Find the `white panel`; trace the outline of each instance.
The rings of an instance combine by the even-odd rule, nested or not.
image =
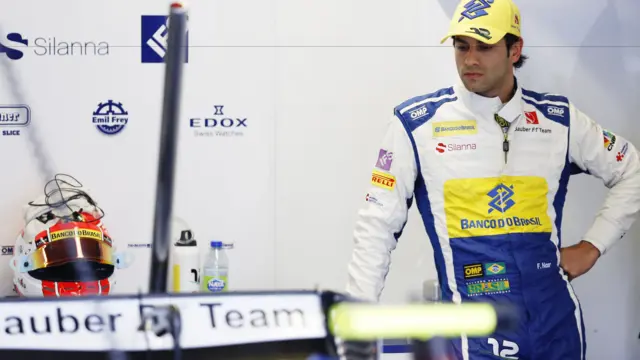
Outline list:
[[[30,149],[37,147],[43,150],[54,171],[69,173],[94,190],[95,197],[106,213],[105,222],[115,240],[137,256],[133,265],[121,273],[116,291],[128,293],[147,290],[150,252],[148,248],[127,248],[127,244],[151,243],[164,76],[162,63],[140,63],[141,15],[167,15],[169,2],[131,2],[127,1],[91,2],[77,0],[59,2],[25,1],[6,6],[0,18],[4,32],[19,32],[33,44],[36,37],[81,41],[100,40],[110,43],[109,56],[35,56],[32,48],[26,49],[24,58],[11,62],[20,77],[32,114],[32,123],[26,130],[41,133],[41,143],[31,144],[26,136],[0,138],[0,152],[11,155],[5,162],[15,176],[6,176],[0,185],[3,202],[0,210],[8,224],[0,230],[0,237],[14,239],[21,223],[19,206],[43,193],[44,179],[38,177],[38,168]],[[203,249],[213,239],[236,243],[231,252],[231,289],[272,288],[274,280],[273,247],[273,203],[273,119],[274,49],[258,47],[238,48],[219,46],[237,43],[259,45],[274,39],[272,7],[267,2],[255,0],[236,2],[194,1],[190,3],[189,63],[185,65],[184,93],[180,117],[180,140],[175,195],[175,215],[182,217],[193,227]],[[214,105],[222,105],[224,117],[247,118],[244,137],[223,137],[195,138],[189,125],[190,117],[216,117]],[[110,100],[121,103],[129,115],[129,122],[120,134],[108,136],[98,131],[92,123],[92,114],[100,103]],[[0,103],[14,102],[4,85],[0,91]]]
[[[355,1],[351,2],[325,1],[306,2],[278,1],[278,81],[276,150],[277,184],[277,287],[282,288],[305,288],[317,286],[343,291],[346,281],[346,265],[351,255],[353,226],[358,207],[363,204],[372,166],[375,162],[385,126],[396,105],[410,97],[450,85],[450,77],[434,77],[428,66],[447,62],[450,46],[434,49],[420,46],[427,41],[437,42],[446,32],[425,32],[427,25],[438,24],[445,26],[447,21],[439,10],[428,10],[428,3],[409,1],[397,3]],[[383,298],[387,301],[405,301],[409,290],[420,291],[423,279],[435,277],[432,261],[432,252],[421,223],[412,210],[412,221],[408,224],[398,249],[393,255],[394,261]],[[450,64],[439,68],[436,72],[453,76],[455,67]],[[292,270],[305,268],[305,272]]]
[[[218,240],[234,244],[235,248],[230,251],[230,285],[233,290],[254,289],[271,289],[274,285],[274,173],[273,159],[274,89],[274,50],[269,48],[219,48],[207,47],[199,50],[197,55],[210,60],[200,71],[190,71],[187,80],[183,111],[184,125],[180,130],[180,163],[178,171],[178,194],[176,198],[176,211],[193,224],[202,249],[206,249],[209,241]],[[194,129],[189,126],[189,118],[216,119],[235,119],[234,127],[221,129],[231,131],[236,135],[224,136],[215,136],[221,130]],[[222,115],[215,115],[215,105],[222,105]],[[246,127],[237,127],[237,119],[245,119]],[[210,133],[214,136],[195,136],[196,132]],[[223,120],[222,125],[228,125],[231,121]]]
[[[382,47],[419,46],[437,44],[446,32],[448,20],[442,16],[442,10],[431,1],[407,0],[400,1],[342,0],[276,0],[277,12],[278,46],[296,46],[347,47],[378,46]]]

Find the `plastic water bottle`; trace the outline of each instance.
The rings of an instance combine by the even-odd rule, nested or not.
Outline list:
[[[206,256],[203,266],[201,276],[201,291],[207,293],[215,293],[228,291],[228,278],[229,262],[223,242],[218,241],[211,241],[209,250]]]

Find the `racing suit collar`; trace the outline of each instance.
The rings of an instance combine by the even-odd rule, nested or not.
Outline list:
[[[512,98],[504,105],[498,96],[491,98],[482,96],[467,90],[461,80],[456,85],[456,92],[469,110],[481,118],[486,118],[490,121],[494,121],[494,114],[497,114],[506,120],[511,123],[517,120],[521,116],[523,111],[522,98],[522,90],[516,78],[515,85],[516,89]]]

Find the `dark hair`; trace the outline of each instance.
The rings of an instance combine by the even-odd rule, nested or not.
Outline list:
[[[507,51],[507,56],[509,56],[511,48],[520,38],[512,34],[506,34],[504,38],[506,43]],[[517,69],[518,69],[522,67],[528,58],[528,56],[521,54],[520,58],[512,65]],[[454,35],[453,38],[453,43],[455,47],[455,45],[456,38]]]
[[[509,55],[511,48],[520,38],[512,34],[506,34],[505,36],[505,40],[507,49],[507,53],[509,57]],[[516,62],[512,65],[517,69],[521,68],[524,64],[528,58],[529,57],[521,53],[521,55],[517,62]]]

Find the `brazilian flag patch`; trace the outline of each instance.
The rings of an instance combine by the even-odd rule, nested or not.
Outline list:
[[[505,274],[506,272],[506,266],[504,262],[496,262],[492,263],[486,263],[484,264],[485,272],[486,275],[498,275]]]

